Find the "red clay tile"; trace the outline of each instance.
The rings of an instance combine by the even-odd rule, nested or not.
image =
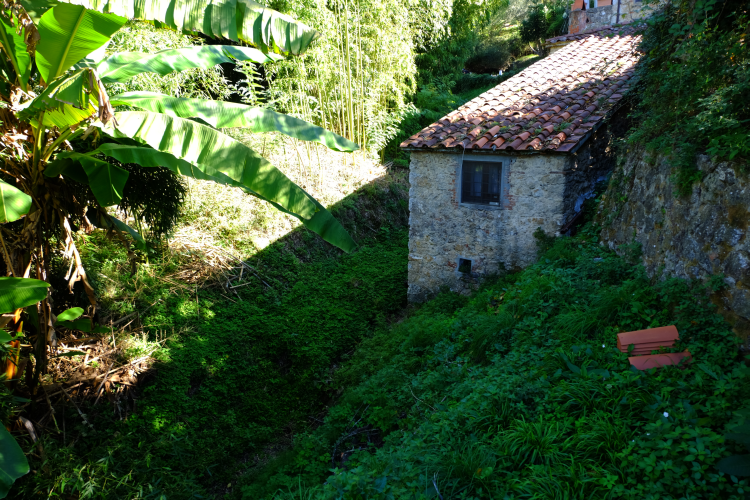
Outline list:
[[[689,351],[688,350],[678,353],[666,353],[649,355],[633,356],[628,358],[630,364],[639,370],[644,370],[679,364],[684,359],[686,363],[692,361],[692,357]]]
[[[576,143],[565,143],[556,148],[556,151],[562,152],[566,152],[572,150],[576,145]]]
[[[486,144],[488,141],[489,143],[488,139],[483,137],[476,141],[476,143],[471,147],[476,148],[480,148]]]
[[[504,146],[500,149],[515,149],[519,147],[523,142],[523,140],[519,138],[515,140],[512,143],[503,145]]]
[[[542,140],[538,137],[534,139],[529,143],[529,147],[533,148],[533,149],[537,150],[541,149],[542,145]]]
[[[617,347],[623,352],[628,352],[628,345],[633,344],[637,349],[642,343],[649,347],[657,344],[663,347],[669,347],[673,346],[675,341],[679,339],[679,333],[674,325],[644,330],[629,332],[624,332],[617,335]]]
[[[531,134],[527,131],[528,132],[524,132],[518,135],[518,139],[522,140],[523,141],[527,140],[530,136]]]

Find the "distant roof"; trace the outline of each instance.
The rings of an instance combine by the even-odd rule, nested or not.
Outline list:
[[[620,29],[604,28],[586,33],[557,37],[550,42],[572,37],[572,41],[555,52],[462,106],[403,142],[399,147],[411,149],[459,149],[558,152],[570,152],[587,138],[629,89],[629,82],[640,55],[636,50],[641,38],[635,34],[636,27],[626,26]]]

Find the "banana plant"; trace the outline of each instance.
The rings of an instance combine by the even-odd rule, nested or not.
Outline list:
[[[72,236],[78,227],[98,226],[113,232],[125,242],[130,236],[141,246],[144,240],[136,231],[107,213],[106,208],[120,203],[129,174],[118,162],[138,164],[142,168],[165,167],[178,174],[237,187],[300,219],[306,227],[347,252],[356,244],[329,211],[253,149],[221,132],[224,127],[244,127],[256,133],[277,132],[296,139],[317,142],[337,151],[352,152],[359,148],[352,141],[301,120],[268,110],[233,103],[180,98],[137,91],[109,97],[104,84],[124,82],[142,73],[168,74],[195,68],[211,68],[218,64],[245,61],[264,63],[303,53],[318,34],[312,29],[250,0],[80,0],[31,2],[33,10],[27,11],[19,0],[0,1],[0,128],[0,156],[4,164],[0,171],[0,223],[0,248],[8,274],[17,277],[46,279],[55,245],[61,246],[63,256],[70,260],[69,287],[81,281],[94,311],[97,303]],[[129,18],[146,20],[164,28],[198,32],[231,40],[236,43],[163,50],[154,54],[127,52],[104,56],[103,48]],[[39,324],[48,326],[48,331],[36,336],[35,359],[44,366],[41,343],[55,342],[55,328],[48,299],[39,306]],[[74,151],[70,142],[93,134],[112,138],[93,150]],[[80,184],[89,186],[93,201],[81,195]]]

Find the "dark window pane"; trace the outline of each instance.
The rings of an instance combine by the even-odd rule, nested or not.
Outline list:
[[[462,169],[461,190],[461,203],[470,203],[492,205],[499,205],[501,180],[502,163],[498,162],[464,161]]]

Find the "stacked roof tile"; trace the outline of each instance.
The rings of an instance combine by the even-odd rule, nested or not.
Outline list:
[[[552,152],[569,152],[585,140],[629,89],[629,82],[640,54],[636,50],[641,37],[635,34],[635,26],[617,30],[603,29],[588,33],[572,35],[574,39],[562,48],[462,106],[403,142],[401,148],[501,150]]]

